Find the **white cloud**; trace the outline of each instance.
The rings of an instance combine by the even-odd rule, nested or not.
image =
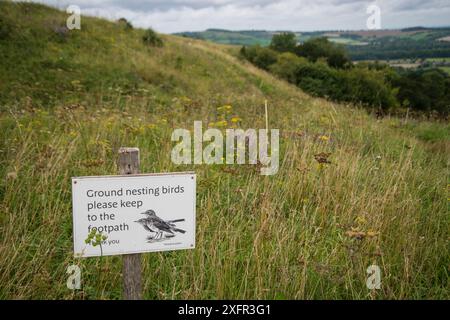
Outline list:
[[[79,5],[83,14],[93,15],[113,19],[124,17],[130,20],[136,27],[152,27],[160,32],[169,33],[183,31],[204,30],[208,28],[220,28],[234,30],[253,29],[307,31],[316,30],[347,29],[365,29],[367,16],[366,11],[367,6],[372,3],[377,3],[381,9],[383,28],[397,28],[420,25],[429,26],[436,26],[449,25],[450,7],[450,1],[446,0],[389,0],[368,1],[358,0],[281,0],[277,1],[263,0],[153,0],[146,1],[132,0],[125,1],[115,0],[38,0],[40,2],[63,8],[71,4]]]

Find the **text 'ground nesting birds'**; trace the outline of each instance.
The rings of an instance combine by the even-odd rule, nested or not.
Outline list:
[[[87,257],[185,249],[195,248],[196,180],[195,173],[144,174],[124,176],[110,176],[76,177],[72,180],[74,255],[80,257]]]

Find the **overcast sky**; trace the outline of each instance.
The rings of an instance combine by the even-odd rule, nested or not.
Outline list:
[[[381,8],[381,28],[400,28],[420,25],[425,26],[450,26],[450,0],[382,0],[374,1],[352,0],[211,0],[90,0],[38,0],[41,2],[64,9],[70,4],[77,5],[81,8],[82,14],[99,16],[111,19],[126,18],[139,27],[152,27],[159,32],[168,33],[183,31],[199,31],[211,28],[219,28],[233,30],[263,29],[268,30],[288,30],[297,31],[366,29],[366,21],[369,16],[365,11],[370,4],[376,3]]]

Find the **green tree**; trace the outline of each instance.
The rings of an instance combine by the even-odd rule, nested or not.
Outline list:
[[[276,51],[281,52],[294,52],[297,45],[297,41],[296,36],[294,33],[290,32],[284,32],[279,34],[275,34],[272,38],[270,45],[270,48]]]
[[[316,62],[319,58],[323,58],[327,59],[328,65],[334,68],[345,68],[352,64],[344,47],[331,42],[326,38],[322,37],[320,38],[314,38],[310,39],[304,43],[296,47],[295,52],[298,56],[305,57],[312,62]]]
[[[427,112],[436,111],[443,115],[448,115],[450,112],[450,78],[445,73],[438,69],[431,69],[433,70],[417,71],[412,71],[402,75],[392,83],[399,88],[398,97],[401,104],[405,105],[407,103],[413,109]]]

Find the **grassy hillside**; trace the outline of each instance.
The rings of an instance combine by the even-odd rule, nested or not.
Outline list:
[[[141,149],[141,172],[154,172],[195,170],[197,174],[197,246],[195,250],[144,254],[144,297],[149,299],[233,298],[302,299],[335,298],[339,299],[420,298],[449,299],[449,218],[448,185],[449,125],[391,118],[376,120],[361,109],[309,97],[296,88],[238,59],[234,48],[173,36],[163,36],[164,47],[146,47],[141,40],[144,30],[126,30],[122,25],[83,16],[80,30],[64,31],[66,14],[40,5],[0,2],[0,283],[0,298],[73,299],[115,299],[121,297],[121,260],[120,256],[84,259],[73,258],[70,176],[115,174],[117,149],[121,146],[135,146]],[[192,129],[194,120],[202,120],[205,126],[237,126],[243,128],[264,128],[264,99],[269,104],[269,126],[280,129],[280,170],[275,176],[261,176],[257,167],[248,165],[176,166],[170,160],[172,128]],[[69,291],[66,286],[66,269],[71,263],[82,267],[82,291]],[[366,268],[373,263],[382,269],[382,289],[373,292],[366,288]],[[329,164],[319,164],[314,157],[320,153],[328,153]],[[231,117],[242,119],[232,123]]]

